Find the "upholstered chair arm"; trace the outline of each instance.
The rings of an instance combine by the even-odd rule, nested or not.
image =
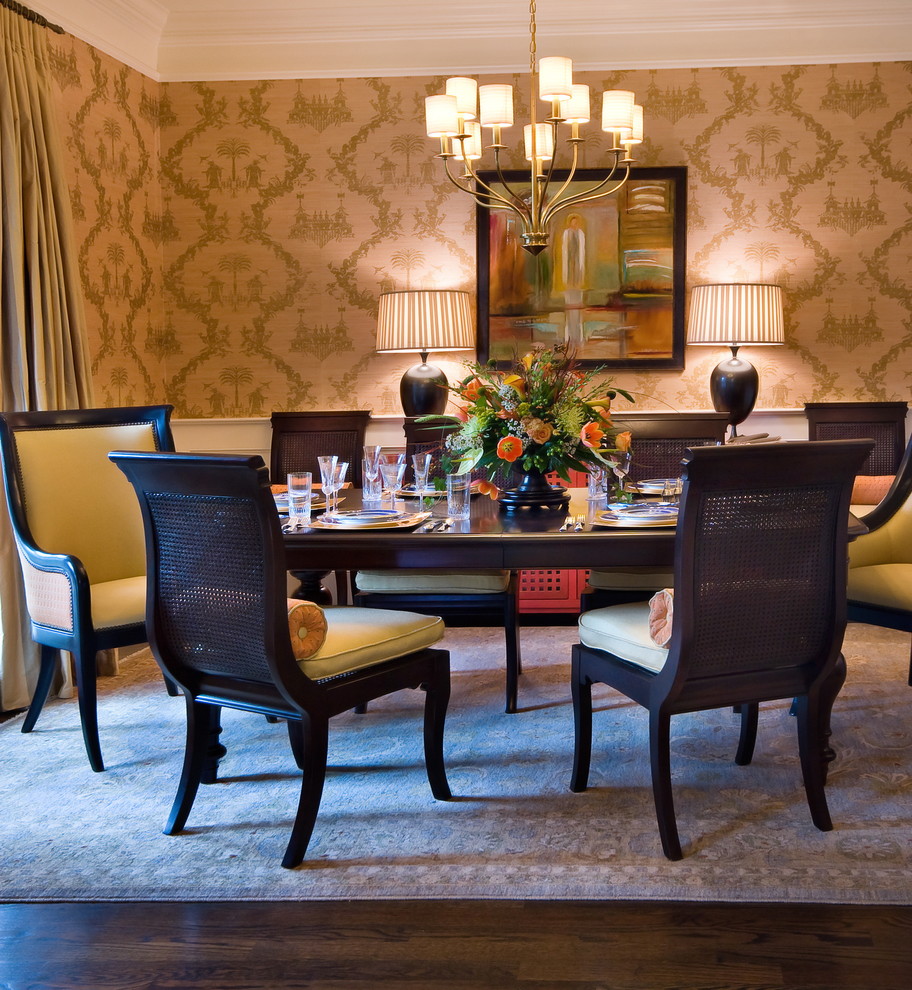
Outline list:
[[[90,594],[88,577],[82,562],[77,558],[69,555],[46,553],[16,537],[19,554],[29,617],[33,623],[68,632],[74,631],[74,614],[90,614]]]

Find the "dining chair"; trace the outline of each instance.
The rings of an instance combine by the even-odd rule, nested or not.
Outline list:
[[[284,485],[289,472],[310,471],[315,481],[321,478],[318,460],[319,456],[337,454],[340,460],[349,462],[349,478],[353,487],[362,487],[362,464],[363,448],[371,414],[371,410],[342,410],[338,411],[312,411],[272,412],[271,418],[270,476],[273,484]],[[308,572],[298,570],[290,572],[301,584],[294,594],[318,599],[323,603],[332,602],[332,595],[319,584],[327,572],[323,570]],[[347,571],[335,571],[336,604],[346,604],[349,599],[349,576]]]
[[[34,693],[21,730],[26,733],[33,731],[58,670],[60,650],[72,653],[84,744],[92,770],[103,771],[96,705],[96,654],[100,651],[145,642],[145,556],[139,507],[128,483],[106,457],[112,449],[174,450],[170,427],[171,405],[137,407],[2,413],[0,417],[0,446],[7,501],[23,576],[31,636],[40,646],[40,668]]]
[[[894,476],[899,468],[905,444],[908,403],[903,401],[873,402],[841,402],[805,402],[804,409],[808,424],[808,440],[872,438],[875,447],[858,474],[865,476]]]
[[[450,688],[448,651],[431,648],[445,633],[441,619],[402,611],[370,611],[353,607],[327,608],[323,642],[297,659],[290,636],[283,539],[265,465],[261,457],[115,452],[110,457],[132,483],[139,499],[144,524],[149,573],[146,608],[150,647],[161,668],[186,697],[187,729],[183,769],[165,832],[172,835],[183,830],[204,776],[211,742],[217,739],[222,706],[286,721],[292,753],[302,775],[298,806],[282,865],[290,869],[303,861],[316,820],[326,775],[329,720],[335,715],[397,690],[421,688],[425,691],[423,733],[426,770],[433,795],[441,800],[450,798],[443,757],[443,733]]]
[[[855,540],[849,548],[848,593],[848,620],[912,632],[912,439],[910,439],[895,477],[883,500],[861,518],[869,531]],[[912,649],[910,649],[909,683],[912,687]]]
[[[650,634],[650,604],[628,603],[581,613],[578,644],[573,647],[571,682],[576,737],[570,790],[581,791],[587,788],[592,746],[592,684],[605,683],[648,710],[652,788],[663,852],[672,861],[682,858],[671,787],[670,722],[674,714],[734,706],[741,711],[741,733],[734,762],[744,766],[752,761],[760,702],[794,698],[802,776],[813,823],[824,832],[832,828],[824,787],[826,775],[824,749],[832,706],[845,677],[845,662],[840,652],[846,623],[846,570],[850,495],[854,476],[872,447],[869,440],[694,448],[687,454],[675,542],[673,617],[668,647],[657,646]]]
[[[519,575],[516,571],[500,570],[454,571],[446,569],[404,569],[400,570],[364,570],[356,572],[354,602],[368,608],[400,608],[440,615],[448,622],[477,625],[483,622],[503,625],[505,640],[505,712],[516,713],[518,701],[518,682],[521,669],[519,594]],[[409,468],[411,454],[421,452],[432,453],[439,472],[440,456],[444,453],[446,437],[460,427],[451,416],[407,418],[404,425]]]
[[[631,482],[680,476],[682,459],[691,447],[724,444],[728,425],[728,413],[651,412],[645,413],[618,413],[613,417],[617,429],[631,431],[633,456],[630,477]],[[590,569],[587,584],[581,593],[580,606],[583,611],[615,604],[648,600],[655,592],[672,584],[672,572],[641,566],[618,567]]]

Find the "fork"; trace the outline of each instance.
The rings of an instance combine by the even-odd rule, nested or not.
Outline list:
[[[583,530],[585,525],[586,519],[584,515],[581,514],[576,516],[575,522],[573,528],[575,532],[579,532]]]
[[[570,530],[574,523],[574,517],[571,515],[567,515],[565,519],[561,526],[559,527],[558,532],[562,533]]]

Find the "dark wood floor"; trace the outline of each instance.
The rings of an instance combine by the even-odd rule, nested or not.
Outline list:
[[[912,908],[793,905],[714,905],[687,903],[423,902],[362,902],[267,903],[37,904],[0,906],[0,990],[52,990],[77,987],[98,990],[166,990],[177,987],[223,990],[384,987],[388,990],[500,990],[516,986],[528,990],[672,990],[777,990],[783,988],[810,990],[907,990],[912,983]]]

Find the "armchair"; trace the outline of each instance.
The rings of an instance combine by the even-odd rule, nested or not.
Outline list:
[[[735,763],[746,766],[753,756],[759,702],[795,698],[802,777],[813,822],[823,832],[832,828],[825,792],[825,744],[832,705],[844,680],[845,661],[840,652],[846,621],[845,584],[850,493],[854,476],[871,449],[871,441],[834,441],[822,443],[798,442],[785,445],[695,448],[687,455],[675,545],[673,619],[668,649],[657,646],[650,636],[648,603],[623,604],[582,613],[579,620],[580,644],[573,646],[571,684],[574,710],[575,744],[571,789],[578,792],[587,788],[592,744],[592,683],[606,683],[648,710],[653,795],[663,850],[668,859],[682,859],[671,786],[670,721],[674,714],[735,706],[741,712],[741,732]]]
[[[23,574],[32,638],[42,647],[38,682],[21,731],[32,732],[49,692],[61,649],[73,654],[83,738],[92,770],[103,771],[96,707],[96,652],[144,642],[145,558],[139,507],[130,486],[106,457],[112,449],[173,450],[170,422],[171,406],[0,413],[0,445],[7,500]]]
[[[222,706],[286,721],[292,754],[303,775],[298,806],[282,865],[290,869],[302,861],[312,834],[324,786],[330,717],[406,687],[424,689],[424,750],[428,779],[435,798],[450,798],[443,757],[444,723],[450,688],[448,652],[430,648],[444,635],[441,619],[399,611],[371,612],[351,607],[327,608],[325,640],[315,651],[296,659],[289,634],[283,540],[263,458],[115,452],[110,457],[132,482],[141,503],[149,568],[146,612],[150,646],[162,670],[180,687],[186,701],[187,733],[182,775],[165,831],[172,836],[184,828],[203,778],[210,741],[219,734]]]
[[[849,546],[848,594],[848,620],[912,632],[912,439],[909,440],[896,476],[883,500],[864,516],[863,520],[869,531]],[[912,649],[910,649],[909,683],[912,687]]]

